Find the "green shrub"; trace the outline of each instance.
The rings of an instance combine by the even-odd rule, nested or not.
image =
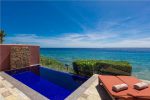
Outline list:
[[[103,60],[76,60],[78,61],[74,61],[73,64],[73,68],[77,75],[78,74],[84,76],[91,76],[94,74],[92,73],[102,74],[117,75],[131,75],[132,68],[130,64],[127,62],[123,61],[119,61]]]
[[[46,57],[45,56],[41,56],[40,59],[40,63],[41,65],[55,70],[67,72],[73,73],[73,69],[69,66],[66,67],[63,63],[60,62],[55,59]]]

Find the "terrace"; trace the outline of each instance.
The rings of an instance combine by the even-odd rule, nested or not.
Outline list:
[[[33,65],[32,66],[36,66],[32,64],[39,64],[39,46],[23,45],[0,45],[0,71],[1,69],[0,76],[0,100],[43,100],[47,100],[51,98],[49,98],[39,92],[36,91],[36,88],[33,89],[29,86],[27,86],[32,84],[23,83],[25,82],[22,80],[17,80],[16,78],[20,79],[20,77],[13,75],[16,75],[16,73],[20,73],[21,72],[16,70],[18,70],[23,69],[22,71],[28,72],[29,70],[33,70],[29,68],[25,69],[24,68],[25,64],[26,66]],[[70,74],[64,73],[59,72],[59,73],[52,70],[43,69],[43,67],[39,67],[41,68],[39,69],[33,68],[33,69],[37,69],[35,73],[39,72],[37,73],[41,75],[41,76],[45,78],[46,77],[53,78],[49,76],[44,76],[44,75],[41,71],[45,72],[46,71],[49,73],[55,73],[55,75],[53,77],[57,74],[60,79],[69,78],[70,78],[70,76],[78,82],[79,81],[84,84],[74,87],[74,85],[71,89],[71,92],[73,89],[73,92],[69,93],[69,95],[64,99],[67,100],[111,100],[111,98],[104,88],[98,84],[98,74],[95,74],[85,82],[84,78],[83,78],[76,76]],[[25,60],[26,59],[21,59],[22,63],[18,63],[16,59],[16,55],[18,59],[18,57],[23,56],[27,59]],[[21,47],[28,47],[28,49],[20,50],[19,53],[20,51],[19,55],[14,51],[17,51]],[[75,83],[74,82],[69,84],[67,81],[65,81],[63,80],[62,82],[67,83],[71,88],[71,84]],[[150,81],[145,80],[141,80],[145,82],[146,82],[150,84]],[[27,55],[28,50],[29,50],[31,55]],[[23,62],[27,62],[30,61],[27,65]],[[15,70],[15,71],[11,72],[8,70]],[[16,63],[11,63],[14,61]],[[21,53],[21,52],[25,52],[26,53]],[[61,83],[61,82],[61,79],[59,82]],[[59,87],[56,89],[60,89]],[[14,46],[15,48],[15,49],[13,48]],[[63,85],[61,84],[59,84],[59,85]],[[64,84],[63,87],[65,87]],[[65,91],[67,90],[62,90]]]
[[[31,100],[47,100],[49,99],[45,97],[35,91],[27,86],[16,80],[10,77],[10,76],[3,72],[0,72],[0,89],[1,87],[0,94],[0,100]],[[95,74],[87,81],[76,90],[64,100],[111,100],[111,99],[105,89],[99,85],[98,84],[98,76],[99,75]],[[143,81],[149,83],[150,85],[150,81],[143,80]]]

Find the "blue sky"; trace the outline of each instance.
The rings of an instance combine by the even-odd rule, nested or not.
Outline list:
[[[0,17],[1,29],[4,29],[7,34],[5,41],[5,43],[31,44],[39,45],[42,47],[86,47],[90,48],[113,47],[150,47],[150,1],[108,1],[33,1],[35,0],[29,1],[15,1],[11,0],[3,1],[1,3],[1,15]]]

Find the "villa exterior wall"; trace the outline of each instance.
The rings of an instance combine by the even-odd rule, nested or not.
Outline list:
[[[11,44],[13,45],[9,44],[11,45],[0,45],[0,71],[3,71],[11,69],[10,68],[10,57],[11,47],[15,46],[16,47],[21,47],[25,46],[29,48],[31,55],[29,59],[30,59],[30,65],[35,64],[39,64],[40,60],[40,47],[39,46],[29,45],[17,45]]]

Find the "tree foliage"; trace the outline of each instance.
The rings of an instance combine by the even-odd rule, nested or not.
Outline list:
[[[6,35],[4,31],[5,30],[0,30],[0,44],[3,44],[4,40],[4,38]]]

